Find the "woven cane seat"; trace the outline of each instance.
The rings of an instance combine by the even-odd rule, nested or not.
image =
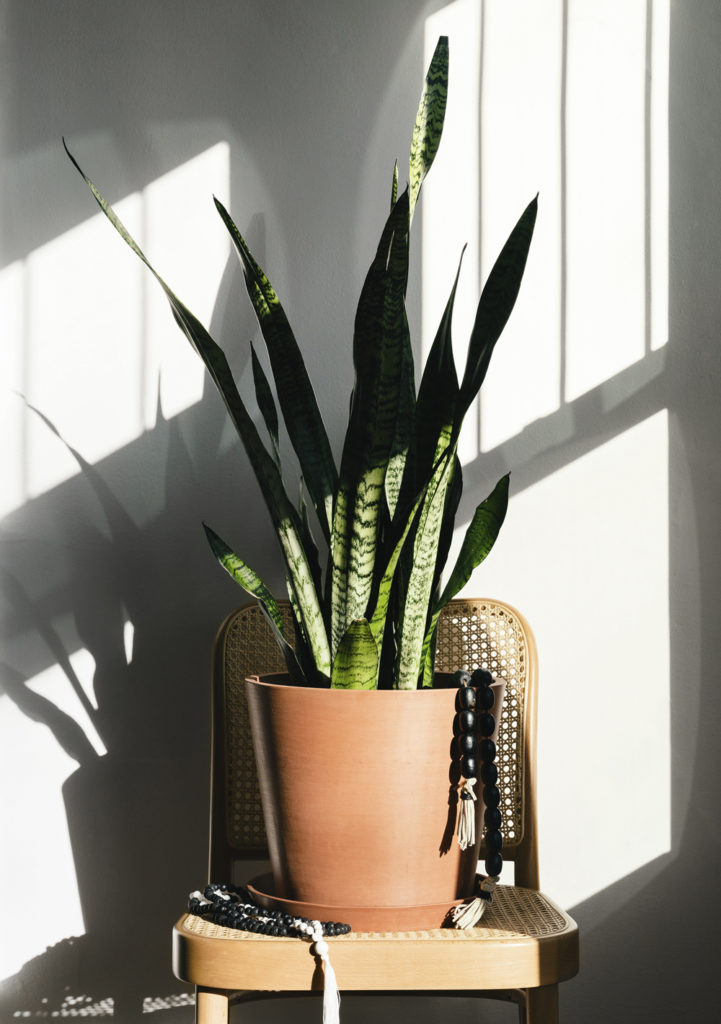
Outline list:
[[[439,978],[448,977],[453,988],[497,987],[500,976],[510,988],[528,982],[529,964],[539,985],[561,964],[562,977],[570,977],[576,970],[576,927],[572,920],[541,892],[509,886],[498,886],[493,901],[476,927],[460,931],[450,928],[408,932],[354,933],[330,940],[334,968],[342,991],[402,989],[440,990]],[[306,942],[292,938],[274,938],[217,926],[197,916],[186,915],[176,925],[175,950],[187,980],[204,979],[204,983],[219,988],[260,990],[278,988],[300,991],[322,987]],[[484,963],[487,951],[492,946],[494,951],[492,977],[483,977],[490,970]],[[205,963],[213,949],[214,964]],[[376,964],[372,973],[368,971],[369,962]]]

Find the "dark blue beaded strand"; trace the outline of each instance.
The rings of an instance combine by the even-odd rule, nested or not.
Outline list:
[[[471,676],[471,685],[476,689],[476,700],[478,732],[481,738],[478,744],[478,752],[481,762],[480,776],[484,783],[483,798],[485,806],[484,821],[486,828],[486,857],[484,865],[487,876],[497,877],[501,873],[503,862],[501,852],[503,840],[501,829],[502,817],[500,806],[500,793],[496,784],[498,777],[498,770],[495,764],[496,752],[495,742],[491,738],[496,726],[495,718],[490,712],[494,705],[495,697],[492,688],[493,679],[490,673],[481,669],[476,669]]]
[[[283,937],[307,937],[312,933],[313,923],[309,919],[293,916],[284,911],[267,909],[257,904],[248,889],[228,883],[211,883],[205,887],[201,899],[198,893],[191,894],[188,901],[188,911],[218,925],[254,933]],[[320,922],[323,935],[329,937],[347,934],[351,929],[350,925],[338,922]]]

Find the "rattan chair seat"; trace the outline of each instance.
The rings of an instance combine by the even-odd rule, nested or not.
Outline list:
[[[493,901],[476,927],[464,930],[449,928],[407,932],[355,933],[330,939],[333,963],[342,990],[430,989],[497,988],[501,982],[511,987],[529,984],[529,965],[534,964],[535,985],[572,976],[578,970],[576,923],[541,892],[510,886],[498,886]],[[193,915],[186,915],[177,923],[174,934],[174,955],[176,966],[187,980],[200,980],[217,988],[269,990],[280,988],[300,991],[323,987],[307,944],[299,939],[269,937],[218,926]]]

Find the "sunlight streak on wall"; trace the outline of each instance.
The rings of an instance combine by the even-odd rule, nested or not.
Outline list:
[[[24,408],[20,394],[56,427],[66,441],[92,464],[112,453],[154,426],[159,393],[165,417],[174,415],[201,399],[204,378],[203,365],[178,332],[164,296],[147,271],[115,234],[101,212],[0,271],[0,296],[4,308],[3,384],[0,419],[4,432],[2,475],[5,481],[0,498],[0,515],[77,474],[79,465],[40,418]],[[229,145],[222,141],[136,193],[114,204],[116,211],[174,290],[203,322],[209,323],[229,250],[229,240],[212,207],[212,193],[229,196]]]
[[[519,298],[495,351],[481,398],[481,428],[477,451],[495,447],[531,423],[559,409],[561,361],[561,296],[558,277],[561,260],[561,196],[559,185],[561,172],[560,117],[562,78],[562,1],[539,3],[535,0],[523,0],[513,4],[485,3],[485,35],[482,90],[482,168],[481,179],[482,275],[485,282],[508,235],[527,204],[539,192],[539,211],[530,255]]]
[[[651,55],[650,80],[650,131],[649,140],[651,152],[649,171],[650,206],[649,266],[648,270],[651,283],[650,310],[650,339],[652,351],[662,347],[669,341],[669,163],[670,32],[670,15],[669,0],[656,0],[652,7],[652,18],[650,48]]]
[[[49,728],[39,728],[37,722],[6,698],[0,719],[0,802],[5,820],[13,823],[12,828],[4,829],[0,852],[0,877],[7,879],[53,879],[52,913],[44,914],[42,935],[45,945],[85,933],[64,802],[58,780],[63,781],[78,767],[76,761],[62,749],[57,737]],[[94,691],[95,660],[87,649],[81,648],[69,655],[69,670],[87,702],[85,708],[67,673],[56,663],[23,684],[24,689],[48,702],[46,716],[58,730],[68,734],[58,716],[65,716],[88,741],[88,754],[106,755],[107,750],[90,716],[97,706]],[[6,888],[4,917],[13,921],[12,942],[5,945],[0,941],[0,979],[10,976],[38,952],[38,921],[26,912],[28,893],[22,884]],[[34,836],[34,842],[28,844],[28,836]],[[46,837],[52,837],[51,850]]]
[[[567,277],[568,283],[566,400],[572,400],[644,356],[646,316],[645,301],[645,186],[646,0],[608,0],[600,13],[596,5],[572,0],[569,4],[567,116]]]
[[[668,416],[664,410],[512,498],[504,530],[490,558],[466,592],[500,597],[520,609],[530,622],[538,643],[540,672],[539,729],[539,829],[542,885],[568,908],[671,849],[668,474]],[[561,540],[555,527],[559,520],[564,526]]]

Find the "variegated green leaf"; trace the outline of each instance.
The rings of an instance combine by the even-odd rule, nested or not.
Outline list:
[[[421,657],[433,584],[439,537],[441,531],[446,493],[453,471],[453,462],[451,458],[444,461],[436,471],[435,485],[427,495],[422,509],[413,547],[413,560],[408,583],[400,631],[400,641],[398,659],[397,685],[398,689],[416,689],[422,668]],[[448,442],[450,435],[450,429],[439,441],[439,450]]]
[[[268,278],[253,257],[237,227],[221,202],[215,198],[215,204],[232,238],[240,259],[249,296],[254,307],[268,351],[280,405],[291,442],[295,450],[326,541],[330,537],[333,509],[333,497],[337,484],[337,474],[329,442],[311,383],[301,353],[282,306]]]
[[[372,587],[385,475],[394,434],[402,378],[401,369],[405,345],[409,344],[404,299],[408,265],[408,195],[406,190],[398,200],[385,226],[379,247],[364,284],[356,315],[354,335],[354,362],[356,374],[351,413],[343,451],[332,538],[332,617],[331,646],[334,653],[351,620],[365,616]]]
[[[372,609],[370,623],[379,651],[382,647],[389,604],[396,571],[403,548],[416,522],[419,511],[427,499],[428,487],[435,488],[442,477],[439,466],[435,467],[431,481],[421,491],[405,518],[405,524],[401,533],[386,560],[382,563],[384,567],[369,604]],[[443,456],[441,463],[446,460]]]
[[[258,575],[204,522],[204,529],[212,551],[219,563],[238,584],[252,596],[256,598],[282,652],[292,680],[297,684],[306,684],[308,680],[300,667],[293,649],[286,639],[282,614],[273,596]]]
[[[421,661],[422,662],[421,687],[426,688],[432,687],[434,682],[435,656],[437,640],[438,625],[436,620],[424,639]]]
[[[351,621],[340,642],[333,666],[331,687],[337,689],[358,689],[371,690],[376,688],[377,681],[379,654],[369,623],[364,619]]]
[[[499,481],[490,495],[477,507],[467,530],[454,568],[440,598],[434,603],[429,627],[424,638],[423,653],[423,686],[433,686],[433,658],[438,620],[442,610],[470,579],[474,570],[489,554],[501,529],[507,511],[509,487],[509,473]]]
[[[461,388],[458,417],[462,418],[480,389],[486,374],[495,345],[509,318],[517,298],[526,263],[537,214],[537,195],[528,206],[518,221],[491,270],[481,295],[469,344],[468,357]],[[460,419],[456,426],[460,430]]]
[[[426,76],[425,84],[416,117],[412,139],[409,168],[410,196],[409,216],[411,220],[416,205],[421,186],[432,164],[439,146],[445,115],[448,85],[448,65],[449,59],[448,38],[442,35],[438,42]]]
[[[407,465],[409,478],[414,474],[415,458],[414,428],[416,404],[414,363],[409,333],[404,336],[399,373],[399,387],[394,429],[384,481],[385,495],[389,518],[393,518],[398,505]]]
[[[396,159],[394,166],[391,201],[390,207],[391,212],[397,201],[398,195],[398,165]]]
[[[68,156],[90,189],[102,211],[126,243],[144,263],[163,289],[177,323],[203,361],[241,438],[262,491],[290,573],[295,580],[304,623],[319,671],[326,676],[330,675],[330,650],[317,591],[313,583],[313,576],[300,534],[298,516],[284,489],[277,467],[261,441],[256,428],[239,394],[225,355],[200,322],[178,298],[156,271],[116,214],[65,146]]]
[[[453,285],[426,362],[419,387],[416,409],[416,488],[419,479],[426,478],[438,456],[438,440],[444,429],[454,422],[459,388],[453,353],[452,338],[452,321],[455,300],[465,248],[462,251]]]
[[[447,560],[454,533],[455,519],[462,495],[463,487],[462,466],[456,453],[453,460],[454,466],[446,493],[442,524],[439,536],[438,549],[432,591],[436,598],[440,593],[440,579]]]
[[[219,535],[204,523],[203,525],[207,540],[218,562],[241,587],[265,606],[278,629],[283,633],[284,628],[282,614],[274,598],[261,579],[249,565],[235,553]]]
[[[280,468],[279,427],[278,417],[274,399],[267,378],[253,346],[251,342],[251,359],[256,398],[258,406],[266,426],[271,442],[273,456],[277,466]]]
[[[498,482],[489,496],[477,506],[466,533],[454,567],[441,596],[434,610],[441,610],[462,588],[470,579],[474,569],[487,557],[494,545],[504,521],[508,505],[510,474],[506,474]]]

